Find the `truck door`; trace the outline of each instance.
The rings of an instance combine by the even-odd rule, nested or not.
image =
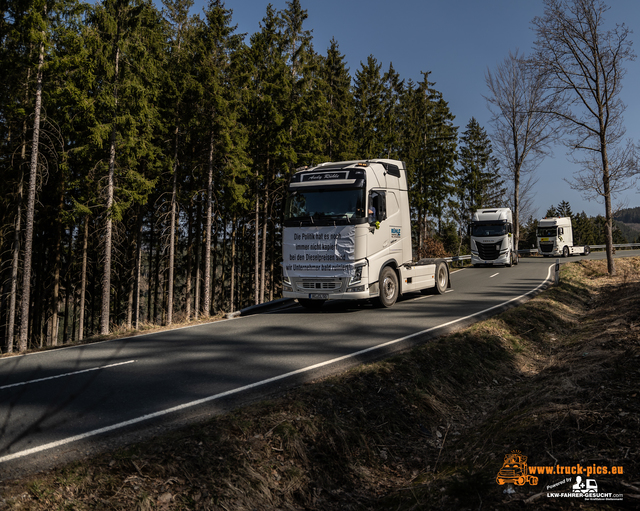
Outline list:
[[[369,194],[368,200],[369,226],[369,231],[367,237],[367,256],[369,260],[372,281],[376,281],[382,264],[386,261],[389,250],[390,242],[390,232],[389,223],[387,219],[387,202],[386,191],[382,190],[372,190]]]

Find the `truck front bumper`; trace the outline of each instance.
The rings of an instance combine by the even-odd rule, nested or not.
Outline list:
[[[288,298],[318,300],[360,300],[375,297],[379,295],[378,287],[377,283],[370,286],[363,279],[358,282],[352,283],[350,277],[345,278],[292,278],[288,281],[283,282],[283,297]]]
[[[477,253],[472,252],[471,257],[471,261],[473,265],[506,265],[510,263],[509,250],[504,250],[506,251],[501,252],[497,259],[491,260],[485,260],[481,259]]]

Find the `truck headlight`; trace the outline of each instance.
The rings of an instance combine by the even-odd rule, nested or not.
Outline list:
[[[355,272],[353,276],[352,276],[350,280],[349,285],[350,286],[360,283],[360,282],[362,278],[362,270],[364,266],[365,265],[362,265],[355,267]]]

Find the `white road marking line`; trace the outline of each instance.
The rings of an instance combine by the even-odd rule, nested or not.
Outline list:
[[[495,274],[490,276],[489,278],[492,278],[500,274],[498,273]]]
[[[537,291],[549,280],[552,268],[555,268],[555,264],[549,266],[546,279],[533,290],[499,304],[467,316],[394,340],[320,363],[283,374],[251,384],[163,410],[112,425],[70,437],[29,449],[0,457],[0,463],[30,455],[112,431],[138,423],[202,404],[281,380],[291,376],[303,373],[351,358],[357,357],[363,354],[407,340],[465,320],[482,314],[527,296]]]
[[[11,384],[3,386],[0,386],[0,390],[6,389],[19,386],[31,384],[64,377],[71,376],[92,371],[109,368],[113,367],[132,363],[137,362],[134,360],[130,360],[125,362],[111,364],[87,369],[68,373],[65,373],[49,377],[32,380]]]

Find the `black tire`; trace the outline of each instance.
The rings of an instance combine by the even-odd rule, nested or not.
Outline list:
[[[569,256],[569,250],[568,246],[565,245],[563,248],[563,256],[564,258],[568,258]]]
[[[303,307],[310,310],[320,310],[324,304],[324,300],[301,299],[298,299],[298,303]]]
[[[439,261],[436,265],[435,279],[436,283],[435,289],[437,294],[443,294],[448,287],[449,281],[449,273],[447,265],[445,261]]]
[[[589,246],[585,246],[584,249],[584,254],[585,256],[590,254],[590,248]]]
[[[399,288],[397,274],[392,268],[387,266],[381,272],[379,280],[379,296],[376,300],[377,304],[382,307],[388,308],[394,305],[397,300],[399,293]]]

